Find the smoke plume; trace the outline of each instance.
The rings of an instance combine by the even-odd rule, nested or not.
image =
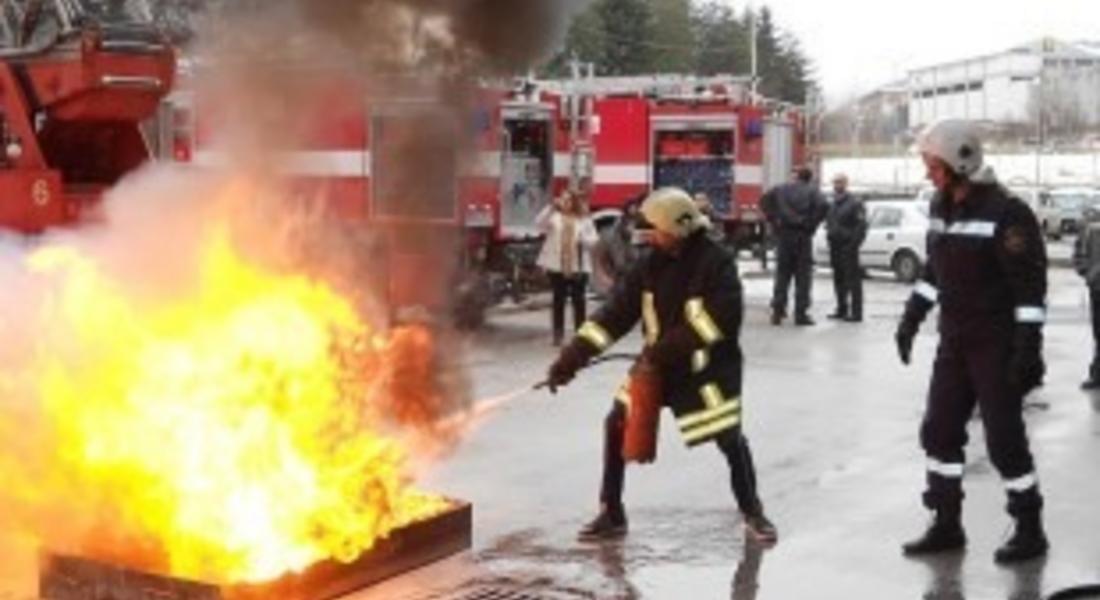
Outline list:
[[[475,160],[476,143],[465,129],[480,85],[521,73],[542,57],[560,33],[562,3],[555,0],[268,0],[226,4],[210,12],[188,63],[188,82],[217,168],[208,171],[147,168],[125,180],[104,199],[104,222],[34,240],[0,239],[0,273],[6,289],[0,303],[0,478],[6,482],[0,493],[0,582],[0,591],[30,594],[34,588],[36,554],[42,546],[80,551],[94,538],[100,548],[116,543],[148,565],[163,566],[170,559],[162,543],[125,529],[131,523],[108,504],[117,494],[86,488],[57,468],[59,427],[43,405],[43,382],[35,361],[49,360],[60,382],[71,373],[99,367],[93,348],[77,343],[89,333],[73,329],[72,315],[99,308],[59,303],[57,281],[29,267],[47,249],[94,268],[127,310],[156,312],[188,296],[201,284],[203,248],[212,230],[223,226],[235,249],[270,272],[299,275],[340,292],[370,324],[383,328],[393,318],[385,288],[391,273],[379,273],[367,259],[380,251],[415,256],[440,268],[420,270],[417,285],[429,299],[432,291],[452,288],[462,231],[382,227],[354,209],[351,220],[332,206],[334,187],[328,183],[302,188],[286,176],[287,154],[309,144],[325,114],[352,106],[429,107],[429,125],[451,121],[452,125],[410,127],[400,132],[399,151],[387,160],[387,179],[397,195],[406,189],[408,206],[428,208],[453,196],[455,169],[435,169],[440,155],[453,152],[459,169]],[[456,440],[439,440],[432,424],[469,406],[462,356],[451,335],[428,335],[424,322],[391,330],[387,350],[394,359],[378,369],[368,388],[354,388],[369,397],[368,418],[441,447]],[[98,336],[128,329],[122,317],[92,324]],[[76,277],[66,285],[93,285]]]

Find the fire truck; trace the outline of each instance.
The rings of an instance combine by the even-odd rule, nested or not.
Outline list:
[[[483,84],[475,100],[458,119],[437,101],[405,94],[367,99],[340,91],[340,84],[318,84],[319,110],[302,107],[316,120],[303,144],[284,158],[287,171],[299,179],[321,189],[332,211],[368,228],[378,224],[427,225],[435,233],[416,238],[456,242],[464,269],[449,291],[458,295],[460,321],[476,325],[486,307],[509,296],[518,300],[542,281],[533,265],[542,239],[533,224],[537,213],[566,188],[586,191],[598,227],[613,225],[627,201],[658,187],[674,185],[709,197],[719,223],[741,247],[761,242],[765,228],[758,201],[767,187],[787,180],[793,166],[806,158],[807,119],[797,108],[753,97],[747,79],[728,77],[655,77],[609,78],[584,77],[560,81],[519,80],[508,86]],[[213,149],[218,127],[205,119],[190,89],[175,92],[163,109],[160,143],[164,157],[203,166],[219,162]],[[391,274],[389,284],[432,268],[429,257],[389,264],[384,270]],[[430,140],[435,130],[468,139],[410,151],[408,143],[418,137],[401,134],[417,128]],[[428,178],[408,177],[410,159],[433,171]],[[429,180],[436,183],[432,190],[417,188]],[[451,177],[454,184],[439,187],[439,180]],[[442,156],[448,147],[462,156]],[[434,198],[431,202],[409,200],[421,196]]]
[[[175,52],[153,25],[148,9],[140,2],[81,0],[8,0],[0,3],[0,227],[28,234],[92,217],[100,195],[127,173],[152,157],[139,125],[154,112],[172,86],[175,73]]]

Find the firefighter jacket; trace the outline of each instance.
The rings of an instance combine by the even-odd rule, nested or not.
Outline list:
[[[761,198],[761,207],[768,219],[779,232],[794,232],[811,234],[815,231],[827,214],[829,206],[821,194],[811,183],[791,182],[772,188]]]
[[[1076,272],[1085,279],[1087,285],[1092,289],[1100,289],[1100,221],[1086,221],[1080,231],[1074,247],[1073,262]]]
[[[1040,229],[1030,207],[997,184],[975,184],[970,193],[962,202],[951,202],[938,192],[931,201],[927,261],[924,272],[907,304],[906,318],[919,322],[936,302],[940,307],[940,333],[945,337],[974,333],[1011,335],[1016,325],[1041,326],[1045,321],[1045,299],[1047,288],[1047,257]]]
[[[832,243],[847,244],[851,243],[860,244],[865,240],[868,226],[865,207],[862,202],[846,192],[837,195],[829,210],[826,223],[828,241]]]
[[[618,282],[606,304],[577,333],[597,353],[604,351],[641,321],[648,356],[661,371],[664,383],[664,404],[673,409],[686,444],[692,446],[714,439],[717,435],[740,425],[742,365],[739,335],[743,311],[741,284],[734,259],[701,230],[686,239],[677,256],[655,251],[645,254],[624,278]],[[630,400],[626,385],[616,397],[629,406]]]

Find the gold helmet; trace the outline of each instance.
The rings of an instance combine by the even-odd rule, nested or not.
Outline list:
[[[647,224],[652,228],[682,239],[687,237],[696,231],[710,226],[710,222],[701,212],[697,204],[689,194],[680,188],[668,187],[656,190],[649,194],[641,206],[641,214]]]

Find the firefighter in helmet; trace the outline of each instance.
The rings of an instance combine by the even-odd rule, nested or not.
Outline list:
[[[972,123],[961,120],[943,120],[930,125],[919,138],[919,148],[936,192],[931,201],[927,267],[907,303],[895,337],[902,363],[909,364],[913,342],[922,321],[934,305],[939,304],[939,341],[920,437],[927,459],[927,485],[923,503],[936,514],[924,535],[902,547],[906,555],[920,555],[962,548],[967,541],[960,521],[967,423],[977,406],[983,424],[989,455],[1005,486],[1008,512],[1015,520],[1014,534],[993,554],[997,563],[1012,563],[1044,555],[1048,547],[1040,516],[1043,504],[1022,413],[1024,396],[1041,384],[1045,369],[1041,350],[1047,286],[1047,259],[1039,226],[1029,207],[998,184],[992,170],[984,166],[981,141]]]
[[[684,440],[689,447],[714,441],[728,461],[733,493],[749,534],[762,542],[774,542],[778,535],[765,514],[757,493],[752,456],[742,430],[742,353],[738,342],[743,312],[741,281],[733,257],[707,236],[710,225],[686,191],[669,187],[652,192],[642,204],[639,227],[652,251],[645,254],[617,284],[605,306],[590,320],[585,323],[549,369],[548,378],[552,391],[572,380],[578,370],[641,322],[646,346],[605,420],[605,449],[599,515],[581,530],[580,539],[606,539],[626,534],[627,520],[622,500],[625,470],[624,439],[630,424],[647,418],[654,423],[662,405],[672,408]],[[649,437],[655,451],[656,431]],[[654,402],[641,402],[643,394]]]

